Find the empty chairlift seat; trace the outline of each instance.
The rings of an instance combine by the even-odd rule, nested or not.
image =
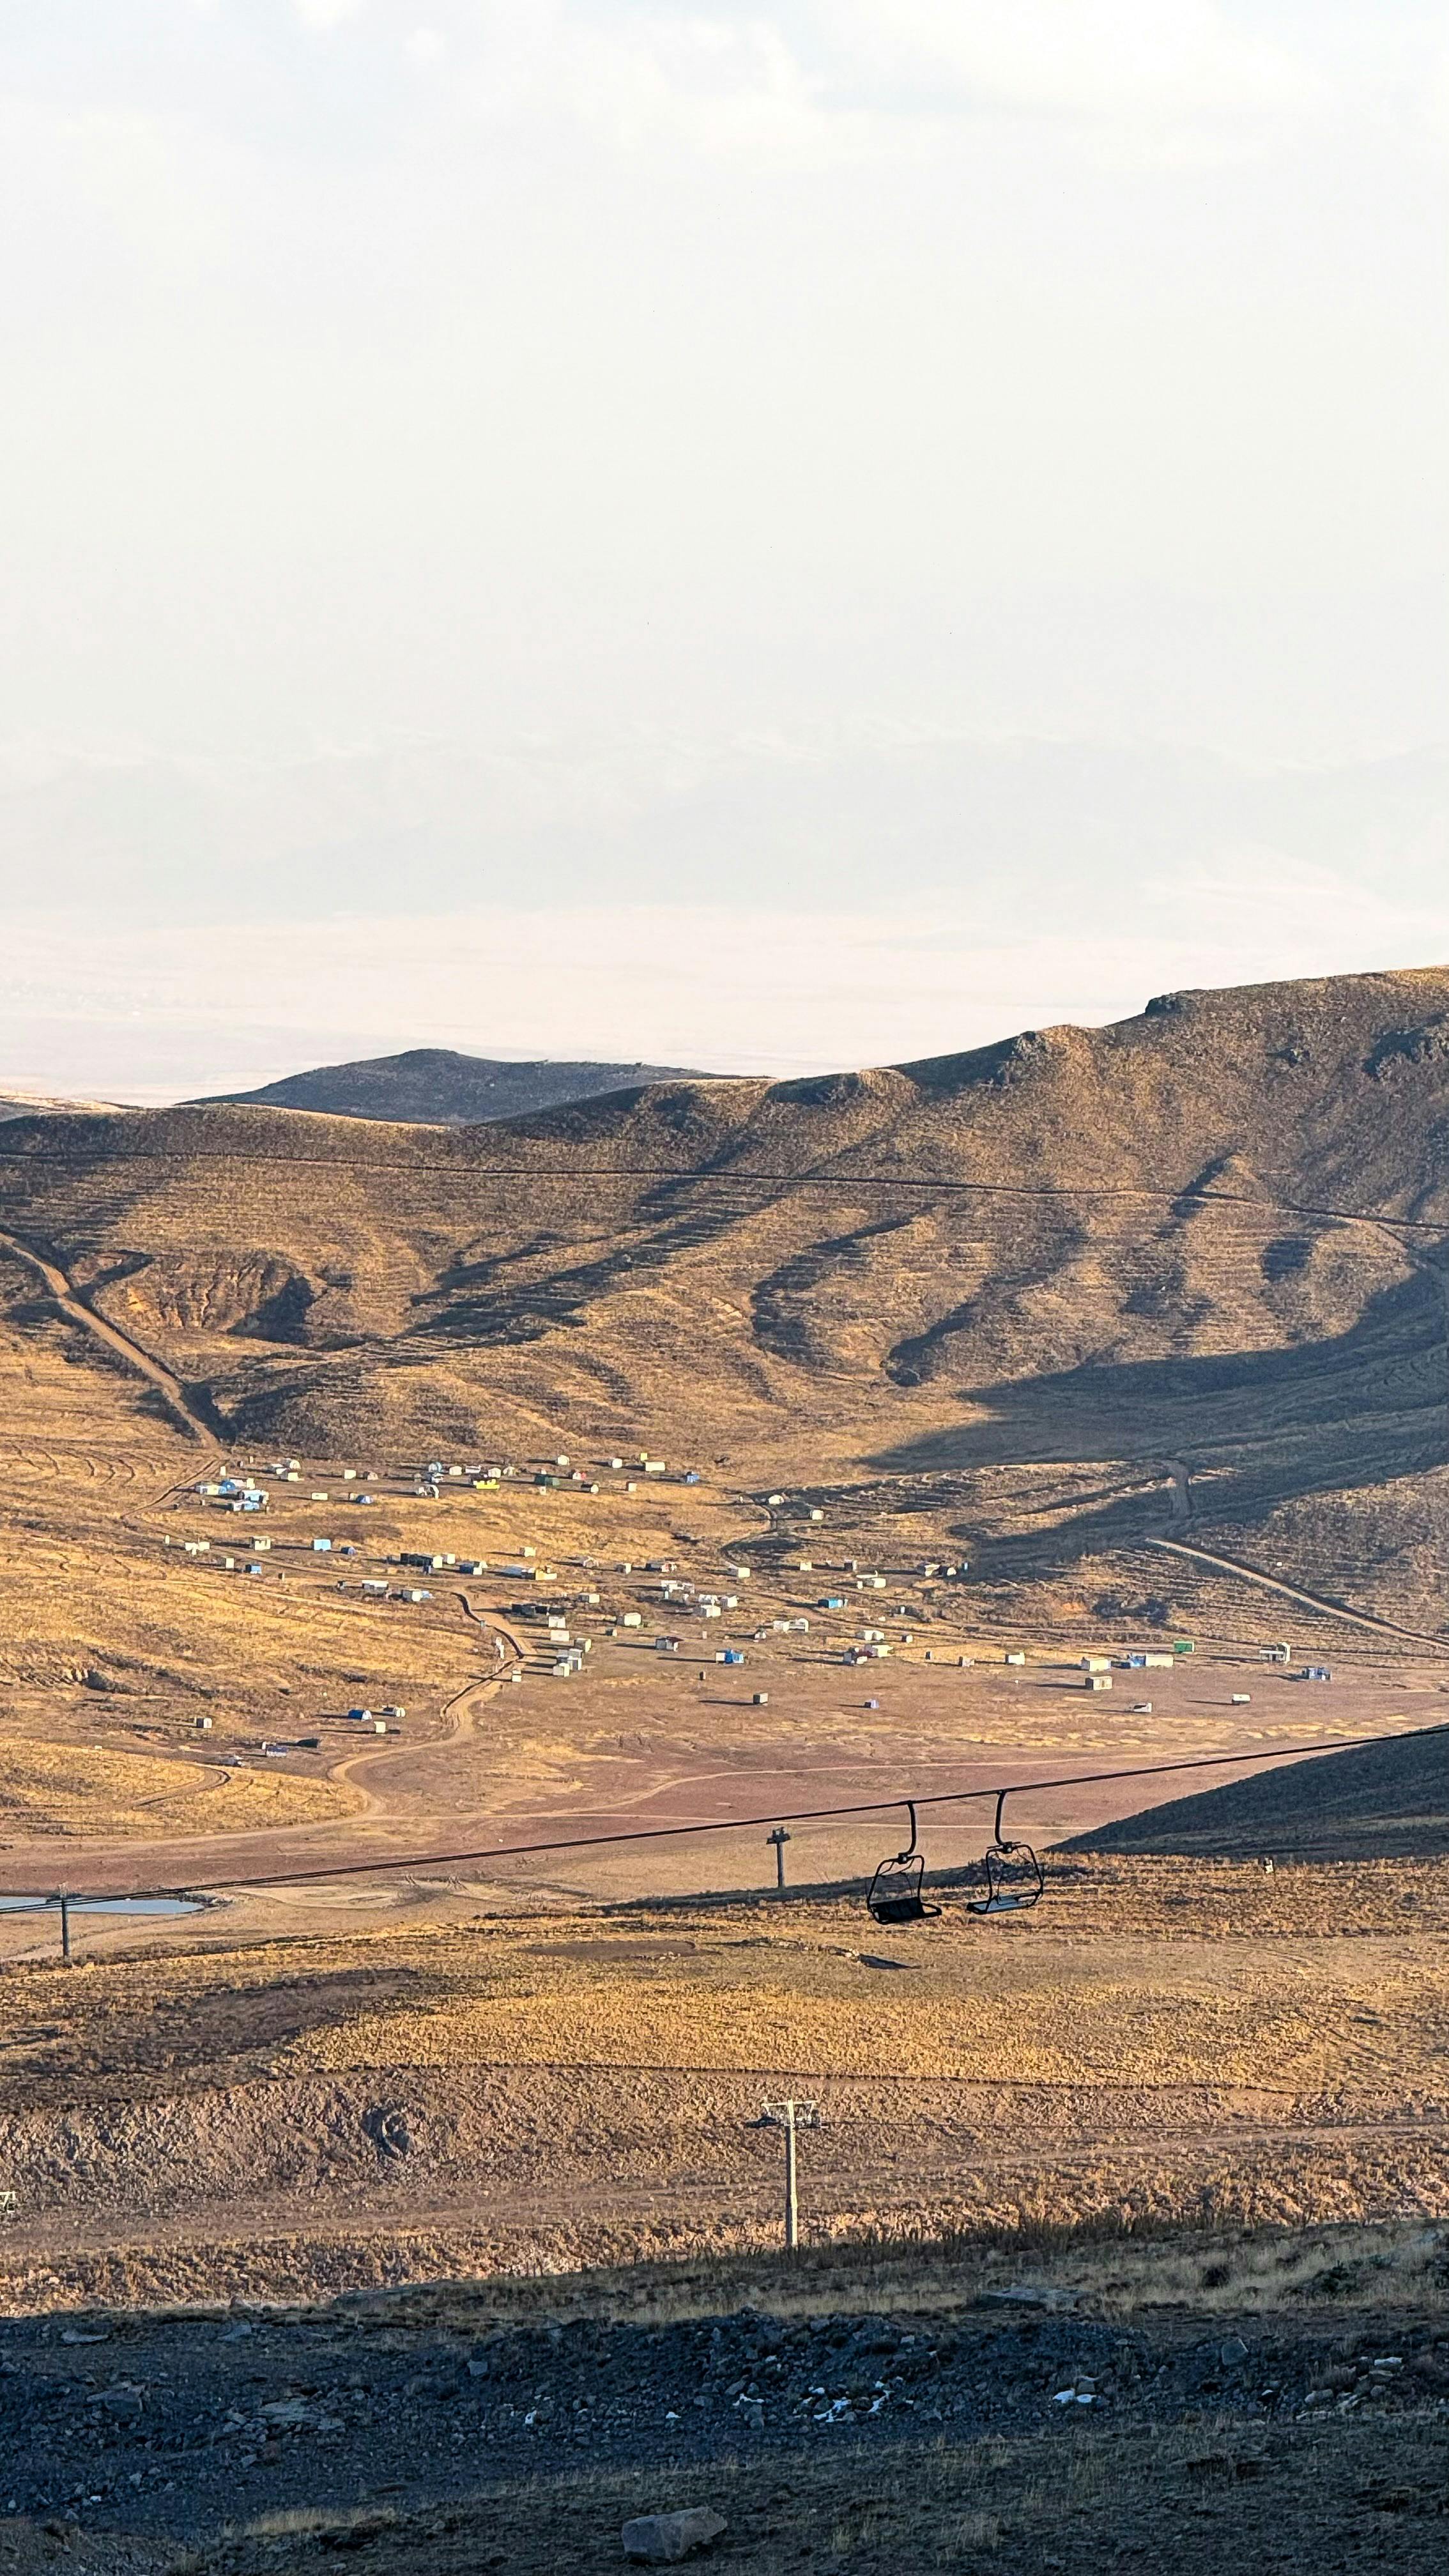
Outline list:
[[[998,1796],[992,1843],[984,1857],[985,1890],[979,1897],[968,1900],[967,1911],[982,1918],[1026,1911],[1036,1904],[1044,1890],[1044,1872],[1036,1852],[1027,1844],[1006,1839],[1002,1827],[1006,1790]]]
[[[878,1863],[866,1901],[873,1920],[884,1926],[902,1926],[940,1915],[940,1907],[923,1900],[924,1857],[917,1847],[917,1824],[914,1804],[907,1804],[911,1835],[904,1850]]]

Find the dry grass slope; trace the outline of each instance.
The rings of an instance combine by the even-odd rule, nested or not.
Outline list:
[[[1176,1525],[1161,1482],[1170,1463],[1197,1534],[1411,1624],[1441,1624],[1438,1577],[1445,1541],[1444,1122],[1449,1110],[1449,972],[1424,971],[1168,997],[1117,1028],[1049,1030],[956,1058],[801,1083],[675,1081],[483,1129],[438,1131],[234,1107],[12,1123],[0,1159],[0,1216],[21,1240],[55,1249],[84,1293],[246,1436],[330,1455],[449,1442],[536,1448],[566,1424],[577,1442],[634,1440],[729,1461],[739,1480],[950,1480],[987,1576],[1032,1583]],[[1088,1487],[1037,1530],[996,1513],[993,1480],[1011,1466],[1076,1474],[1084,1467],[1143,1470],[1157,1501]]]

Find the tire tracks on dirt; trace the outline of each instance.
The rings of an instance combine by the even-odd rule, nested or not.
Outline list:
[[[178,1378],[169,1368],[91,1306],[58,1262],[6,1231],[0,1229],[0,1251],[15,1259],[38,1280],[50,1302],[67,1321],[79,1327],[150,1384],[178,1428],[188,1437],[211,1444],[220,1436],[218,1422],[194,1406]]]

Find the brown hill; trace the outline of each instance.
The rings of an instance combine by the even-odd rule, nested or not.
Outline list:
[[[1440,1857],[1449,1851],[1449,1727],[1438,1728],[1278,1767],[1248,1778],[1140,1812],[1075,1839],[1061,1848],[1074,1851],[1169,1854],[1211,1859],[1301,1855],[1315,1860]]]
[[[119,1111],[121,1105],[83,1097],[71,1097],[39,1093],[22,1089],[0,1089],[0,1121],[46,1114],[106,1114],[113,1110]]]
[[[77,1285],[246,1436],[333,1456],[361,1446],[401,1457],[438,1442],[520,1451],[630,1440],[728,1461],[735,1481],[819,1485],[838,1528],[854,1519],[911,1538],[914,1512],[968,1545],[980,1579],[1065,1581],[1094,1558],[1133,1617],[1149,1596],[1182,1599],[1191,1568],[1140,1552],[1147,1537],[1189,1537],[1410,1624],[1439,1627],[1445,1492],[1444,1238],[1449,1222],[1449,969],[1168,995],[1114,1028],[1039,1031],[956,1057],[805,1081],[675,1079],[499,1124],[443,1132],[228,1105],[10,1124],[0,1154],[0,1225],[60,1256]]]
[[[217,1095],[197,1105],[239,1103],[297,1109],[330,1115],[451,1126],[507,1119],[563,1104],[657,1081],[699,1078],[687,1069],[593,1062],[510,1062],[475,1057],[449,1049],[417,1048],[387,1057],[351,1062],[302,1072],[254,1090]]]

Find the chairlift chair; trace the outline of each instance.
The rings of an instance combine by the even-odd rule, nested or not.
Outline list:
[[[873,1920],[884,1926],[900,1926],[939,1916],[942,1908],[923,1900],[924,1855],[916,1848],[917,1828],[914,1804],[906,1803],[911,1827],[908,1845],[903,1851],[880,1862],[874,1874],[866,1902]]]
[[[1027,1843],[1005,1840],[1002,1828],[1004,1802],[1007,1790],[998,1795],[992,1842],[984,1857],[986,1888],[983,1896],[968,1900],[966,1910],[975,1916],[990,1917],[1027,1910],[1037,1903],[1044,1890],[1044,1872],[1037,1854]]]

